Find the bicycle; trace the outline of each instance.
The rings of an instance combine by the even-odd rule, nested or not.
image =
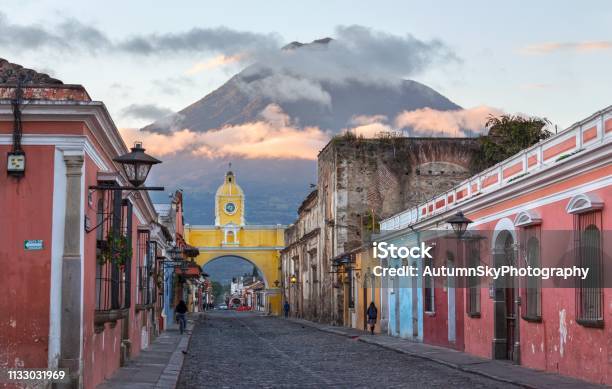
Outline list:
[[[176,315],[179,326],[180,334],[182,334],[185,332],[186,326],[186,316],[185,314],[177,313]]]

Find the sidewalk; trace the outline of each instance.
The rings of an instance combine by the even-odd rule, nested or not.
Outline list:
[[[174,389],[183,365],[184,355],[182,351],[187,350],[196,317],[189,315],[187,325],[187,329],[184,335],[180,335],[178,326],[174,325],[162,332],[159,337],[155,339],[147,349],[141,351],[139,355],[117,370],[110,379],[97,386],[98,389],[141,388],[147,388]]]
[[[447,348],[429,345],[402,338],[377,334],[371,336],[368,332],[350,328],[333,326],[313,322],[302,319],[289,318],[285,319],[300,325],[313,327],[319,330],[344,336],[415,357],[429,360],[463,371],[484,376],[502,382],[514,384],[527,388],[548,388],[552,389],[577,388],[602,388],[603,386],[595,385],[584,381],[555,374],[530,369],[505,361],[485,359],[462,352]]]

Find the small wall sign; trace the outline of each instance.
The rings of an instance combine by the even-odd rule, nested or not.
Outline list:
[[[24,249],[27,250],[42,250],[44,246],[43,245],[43,240],[25,240],[24,243]]]

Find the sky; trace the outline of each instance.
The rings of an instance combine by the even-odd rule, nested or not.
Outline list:
[[[94,99],[104,101],[119,128],[141,127],[166,114],[183,108],[217,88],[254,58],[261,58],[279,46],[294,41],[307,42],[329,36],[337,38],[354,26],[398,41],[412,36],[417,42],[436,43],[445,50],[445,60],[427,62],[404,75],[430,86],[464,108],[487,106],[513,113],[524,113],[546,117],[562,129],[610,104],[612,49],[612,2],[606,1],[468,1],[308,1],[234,1],[230,2],[188,1],[177,2],[108,0],[102,2],[57,0],[49,1],[23,0],[19,2],[0,0],[0,57],[49,74],[67,83],[83,84]],[[193,44],[187,41],[191,31],[210,38],[210,44]],[[380,68],[389,52],[373,50]]]

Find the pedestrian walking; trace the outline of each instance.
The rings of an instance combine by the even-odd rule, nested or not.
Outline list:
[[[284,306],[284,312],[285,318],[289,318],[288,317],[290,309],[290,306],[288,302],[289,301],[285,301]]]
[[[185,330],[186,326],[186,314],[188,310],[187,306],[183,300],[180,300],[175,309],[176,319],[179,326],[180,333],[183,334]]]
[[[375,324],[376,326],[377,314],[377,309],[374,303],[375,302],[371,302],[368,308],[367,313],[367,320],[368,324],[370,327],[370,331],[372,335],[374,334]]]

